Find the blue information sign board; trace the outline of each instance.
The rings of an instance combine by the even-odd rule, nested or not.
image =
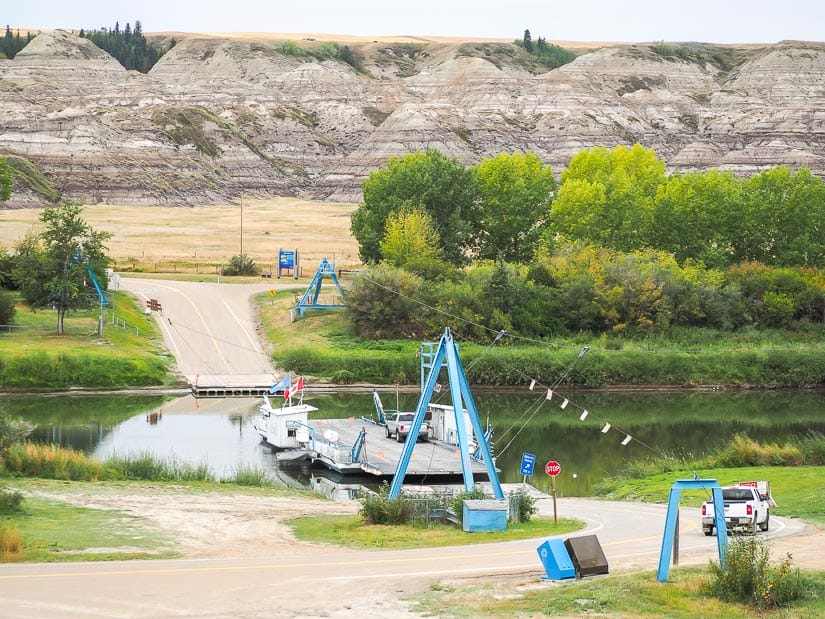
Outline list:
[[[535,454],[524,452],[522,456],[521,464],[520,469],[520,474],[527,476],[532,476],[534,469],[536,458]]]
[[[279,253],[279,264],[281,268],[294,268],[295,251],[287,251],[281,250]]]

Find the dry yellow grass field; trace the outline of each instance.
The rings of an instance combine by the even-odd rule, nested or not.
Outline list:
[[[347,268],[359,264],[357,243],[350,232],[350,215],[358,205],[287,198],[272,198],[256,200],[244,199],[242,208],[240,203],[203,207],[163,207],[87,205],[82,216],[94,229],[111,233],[112,237],[108,242],[108,252],[118,265],[133,262],[151,269],[153,263],[180,264],[180,269],[185,270],[184,264],[220,264],[241,252],[241,223],[243,227],[243,252],[265,267],[276,262],[279,248],[299,251],[305,268],[313,268],[322,257],[334,259],[337,266]],[[0,246],[11,250],[17,241],[33,230],[41,230],[40,209],[0,210]]]

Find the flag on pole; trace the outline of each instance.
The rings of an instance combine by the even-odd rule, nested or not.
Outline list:
[[[277,383],[272,385],[269,390],[269,394],[274,394],[279,391],[285,391],[290,388],[291,382],[290,374],[288,373]]]
[[[297,380],[296,384],[289,388],[284,391],[284,399],[290,399],[293,395],[299,391],[303,393],[303,376],[299,376]]]

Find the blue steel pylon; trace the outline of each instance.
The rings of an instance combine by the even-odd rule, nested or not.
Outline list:
[[[474,482],[467,430],[465,426],[463,412],[466,407],[474,431],[494,494],[497,499],[502,500],[504,496],[488,444],[484,438],[485,434],[480,422],[477,410],[449,327],[447,327],[441,338],[415,412],[411,428],[409,432],[390,487],[389,498],[397,498],[400,493],[414,448],[443,363],[446,358],[454,414],[456,418],[456,425],[465,489],[469,492],[474,489]]]
[[[342,309],[346,306],[337,304],[324,304],[318,303],[324,276],[328,274],[343,300],[344,292],[335,274],[334,269],[325,257],[320,264],[302,297],[295,307],[298,311],[300,317],[303,317],[305,309]]]

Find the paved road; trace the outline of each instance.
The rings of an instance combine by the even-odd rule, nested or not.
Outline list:
[[[535,549],[544,539],[435,549],[396,551],[362,551],[307,545],[296,546],[294,554],[251,559],[181,560],[56,564],[0,565],[0,615],[22,619],[52,617],[67,619],[94,617],[346,617],[365,616],[392,617],[409,615],[400,599],[422,593],[440,579],[519,573],[539,583],[544,572]],[[580,533],[597,535],[611,570],[640,567],[655,570],[659,556],[665,509],[662,505],[603,502],[585,499],[559,499],[559,516],[583,519],[588,528]],[[681,509],[681,563],[704,563],[716,554],[716,539],[703,536],[698,526],[698,510]],[[771,517],[772,532],[759,535],[774,538],[800,533],[805,526],[798,521]],[[542,513],[553,513],[546,499],[540,506]]]
[[[175,357],[179,372],[192,384],[207,384],[211,381],[225,384],[231,378],[233,384],[271,384],[274,374],[269,357],[264,350],[254,322],[251,301],[253,295],[276,288],[291,287],[296,285],[275,283],[268,280],[253,284],[203,283],[145,279],[122,277],[121,288],[131,293],[143,304],[146,300],[155,299],[162,305],[162,312],[154,312],[159,323],[166,346]]]

